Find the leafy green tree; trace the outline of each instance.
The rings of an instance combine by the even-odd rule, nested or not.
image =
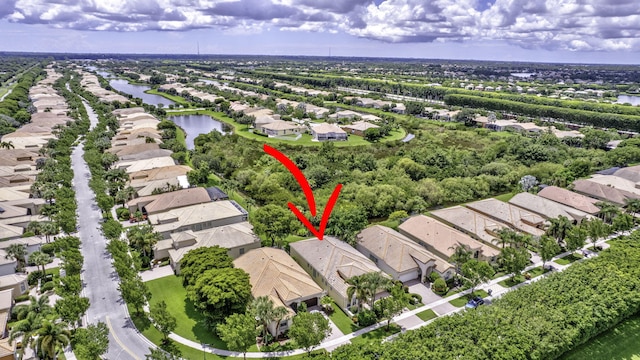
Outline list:
[[[550,260],[561,251],[561,249],[556,240],[549,236],[544,235],[540,239],[538,245],[538,252],[543,262],[543,268],[545,263]]]
[[[145,360],[179,360],[179,357],[175,355],[165,351],[159,348],[151,348],[149,349],[150,353],[145,355]]]
[[[227,317],[224,323],[218,324],[216,328],[221,340],[226,344],[228,349],[232,351],[242,352],[245,360],[246,358],[246,353],[250,347],[256,344],[256,337],[257,333],[256,326],[256,321],[252,314],[244,313],[246,314],[233,314]]]
[[[609,234],[609,226],[599,219],[593,219],[587,222],[587,231],[590,239],[595,249],[597,241],[605,236]]]
[[[583,247],[588,236],[587,226],[588,222],[584,222],[578,226],[575,226],[567,232],[567,236],[565,238],[565,246],[566,250],[572,252],[579,249]]]
[[[624,213],[619,215],[614,218],[612,224],[612,228],[617,231],[622,231],[631,230],[635,224],[635,217],[627,213]]]
[[[187,294],[189,298],[204,315],[214,323],[220,322],[226,317],[234,313],[244,312],[251,297],[251,287],[248,274],[241,269],[229,268],[211,269],[206,271],[199,276],[194,284],[187,286]]]
[[[500,261],[502,266],[508,274],[511,274],[511,280],[515,281],[516,276],[520,275],[520,274],[526,267],[529,262],[529,254],[526,249],[510,247],[506,247],[501,250],[500,257]]]
[[[392,296],[388,296],[377,301],[375,304],[380,310],[379,319],[386,321],[386,330],[389,331],[390,323],[393,318],[401,313],[408,303],[402,301],[402,300]]]
[[[481,284],[491,280],[494,274],[494,270],[487,262],[471,259],[465,263],[462,267],[462,273],[471,289],[472,294],[474,289]]]
[[[212,269],[220,269],[233,267],[232,259],[229,257],[227,249],[216,246],[211,247],[202,247],[191,250],[184,255],[180,263],[180,273],[183,278],[183,285],[186,286],[195,284],[197,278],[207,270]]]
[[[81,360],[97,360],[108,351],[109,338],[108,337],[109,331],[105,323],[99,322],[96,324],[91,324],[86,328],[80,328],[75,331],[74,338],[74,354]]]
[[[640,199],[636,199],[630,198],[625,200],[625,208],[627,212],[633,215],[634,215],[640,212]]]
[[[251,218],[256,233],[266,235],[271,241],[271,245],[272,247],[287,236],[293,234],[298,228],[298,221],[291,211],[282,207],[277,205],[270,204],[259,208],[254,211]]]
[[[295,341],[297,345],[304,349],[309,355],[314,347],[318,346],[331,332],[331,328],[327,319],[323,317],[321,313],[300,312],[298,315],[293,318],[293,323],[289,332],[289,337]]]
[[[89,307],[89,299],[85,297],[80,297],[76,295],[67,296],[56,301],[54,307],[55,311],[62,320],[74,326],[80,322],[82,316],[85,314]]]
[[[175,317],[168,311],[166,303],[162,299],[162,301],[152,305],[150,309],[150,316],[154,323],[157,329],[162,333],[164,337],[163,342],[167,344],[169,334],[174,331],[177,326],[177,322]]]
[[[352,204],[343,204],[336,207],[333,211],[326,228],[326,234],[333,235],[354,246],[357,234],[368,225],[368,220],[365,211],[359,206]]]
[[[380,128],[369,128],[364,131],[364,139],[371,142],[376,142],[383,138],[384,136]]]
[[[140,313],[143,307],[151,297],[151,293],[148,289],[146,285],[142,280],[138,274],[137,276],[130,278],[122,278],[119,287],[120,291],[124,300],[135,308],[137,313]]]

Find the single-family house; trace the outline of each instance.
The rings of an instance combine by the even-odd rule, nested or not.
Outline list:
[[[591,197],[600,201],[607,201],[621,206],[625,204],[628,199],[640,199],[640,195],[623,190],[610,186],[596,182],[591,179],[585,180],[577,180],[572,183],[573,191]]]
[[[2,241],[0,243],[0,249],[5,250],[9,247],[14,244],[19,244],[24,246],[27,252],[27,256],[36,251],[39,251],[41,246],[44,242],[43,238],[36,236],[31,236],[33,237],[18,238],[10,240]]]
[[[352,277],[375,272],[381,273],[382,271],[369,259],[345,242],[335,238],[325,236],[322,242],[316,238],[299,241],[290,244],[290,254],[315,281],[319,286],[323,288],[339,307],[348,312],[349,307],[357,305],[357,299],[347,297],[347,289],[349,285],[345,282]]]
[[[249,274],[252,296],[256,298],[265,296],[272,300],[276,307],[283,306],[288,310],[289,314],[279,325],[273,322],[268,325],[269,332],[276,337],[289,329],[295,312],[300,304],[304,303],[309,307],[318,305],[325,292],[305,271],[302,267],[283,250],[265,247],[249,251],[233,261],[235,267],[243,270]]]
[[[350,110],[342,110],[330,115],[329,114],[329,118],[334,119],[352,119],[361,117],[363,114]]]
[[[620,177],[613,175],[604,175],[594,174],[589,180],[604,185],[608,186],[634,194],[639,195],[640,197],[640,188],[636,187],[636,182]]]
[[[14,274],[0,276],[0,291],[11,289],[13,290],[13,296],[15,297],[19,296],[23,294],[29,290],[28,279],[27,274],[20,274],[16,273]]]
[[[253,249],[261,247],[260,239],[253,232],[252,227],[247,221],[233,224],[221,226],[209,229],[198,231],[193,231],[189,230],[170,234],[170,239],[160,240],[154,247],[154,259],[158,260],[169,258],[171,266],[176,274],[180,274],[180,266],[183,256],[190,251],[197,248],[218,246],[226,249],[229,256],[234,259]]]
[[[0,360],[15,360],[15,342],[10,341],[9,336],[9,332],[7,326],[8,322],[11,318],[11,312],[14,302],[13,289],[8,289],[0,291]]]
[[[561,216],[565,217],[574,223],[580,223],[582,220],[592,218],[592,216],[587,213],[582,211],[556,202],[534,194],[523,192],[524,193],[519,193],[509,200],[509,203],[516,206],[527,210],[549,219],[555,219]]]
[[[234,201],[229,200],[224,201],[210,202],[173,209],[148,216],[148,219],[154,230],[160,233],[164,239],[168,239],[172,233],[180,232],[188,230],[198,231],[212,228],[247,221],[248,213],[243,208]]]
[[[637,166],[633,166],[621,168],[615,171],[612,175],[613,175],[626,179],[635,183],[637,188],[640,181],[640,165],[635,165]]]
[[[170,156],[162,156],[148,159],[138,160],[133,160],[119,161],[115,164],[114,168],[123,169],[129,174],[145,170],[149,170],[159,168],[176,165],[175,160]]]
[[[295,135],[303,133],[306,129],[306,127],[290,121],[276,120],[271,122],[256,124],[255,129],[271,137],[276,136],[291,135]]]
[[[435,255],[446,260],[450,259],[458,246],[464,247],[467,251],[471,251],[475,259],[492,263],[496,262],[500,251],[496,248],[474,239],[468,235],[445,224],[433,218],[422,215],[417,215],[408,219],[399,226],[399,232],[424,247]]]
[[[133,199],[127,202],[126,206],[131,213],[138,211],[145,215],[151,215],[182,207],[205,203],[212,201],[206,188],[199,187],[195,187],[168,192],[155,195],[141,197]]]
[[[454,266],[429,251],[404,235],[390,228],[379,225],[375,225],[361,231],[356,237],[357,241],[356,249],[373,261],[381,270],[388,274],[395,280],[405,282],[417,279],[422,281],[434,271],[442,278],[449,279],[455,272]]]
[[[544,232],[543,228],[545,224],[545,219],[536,214],[503,201],[493,198],[467,203],[465,206],[474,211],[501,222],[509,225],[515,230],[520,231],[535,236],[542,236]]]
[[[144,170],[129,173],[130,185],[134,187],[139,186],[144,186],[145,183],[158,180],[163,180],[174,179],[180,176],[186,176],[187,173],[193,169],[189,166],[183,165],[172,165],[168,166],[159,168]]]
[[[432,216],[459,230],[464,232],[476,239],[490,245],[496,245],[499,230],[503,228],[510,228],[509,225],[463,206],[455,206],[453,207],[431,211]]]
[[[396,103],[396,106],[391,108],[390,111],[399,114],[404,114],[406,111],[406,106],[402,103]]]
[[[598,200],[572,191],[562,188],[554,186],[547,186],[538,192],[538,196],[542,197],[584,212],[591,215],[595,215],[599,213],[600,209],[595,204]]]
[[[340,141],[346,141],[348,136],[346,132],[338,126],[334,124],[322,123],[311,127],[312,136],[314,141],[333,141],[331,140]]]
[[[346,131],[348,133],[360,136],[364,136],[365,131],[372,128],[379,128],[379,126],[365,121],[357,121],[351,124],[342,126],[342,129]]]

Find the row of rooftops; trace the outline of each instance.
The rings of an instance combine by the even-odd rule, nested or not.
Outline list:
[[[116,102],[125,103],[129,102],[129,99],[121,95],[109,90],[105,89],[99,85],[100,83],[96,75],[85,71],[80,71],[82,78],[80,81],[80,83],[85,90],[91,93],[95,96],[102,102]]]

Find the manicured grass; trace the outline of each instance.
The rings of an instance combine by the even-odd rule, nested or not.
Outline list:
[[[163,300],[166,302],[168,311],[175,316],[178,324],[174,332],[179,335],[191,340],[202,343],[209,344],[217,348],[226,349],[226,344],[222,341],[209,329],[205,326],[204,322],[205,318],[194,306],[191,301],[187,299],[186,291],[182,285],[182,279],[176,276],[169,276],[159,279],[150,281],[146,283],[152,295],[150,305],[157,303]]]
[[[477,290],[473,292],[473,295],[469,294],[453,300],[449,301],[450,304],[456,307],[463,307],[469,300],[472,296],[479,296],[483,298],[488,297],[488,293],[486,291],[482,290]]]
[[[504,272],[496,272],[493,277],[493,279],[496,279],[505,275],[507,274]]]
[[[303,134],[301,138],[297,140],[286,140],[261,136],[249,131],[246,125],[236,123],[232,118],[228,117],[225,113],[208,110],[188,111],[175,111],[167,110],[167,114],[191,115],[193,114],[204,115],[208,115],[216,120],[221,121],[233,126],[235,134],[250,139],[256,140],[263,143],[273,143],[275,144],[282,143],[294,145],[313,146],[319,146],[324,142],[312,141],[311,134]],[[346,146],[351,146],[369,145],[373,144],[367,141],[362,137],[354,135],[350,135],[347,141],[334,141],[334,145],[339,147]],[[406,136],[406,132],[402,129],[398,130],[393,130],[390,135],[380,141],[381,142],[400,140]]]
[[[360,328],[355,324],[353,323],[350,317],[346,315],[342,309],[333,301],[332,306],[334,310],[329,317],[340,330],[345,334],[351,333]]]
[[[511,193],[506,193],[495,197],[495,199],[500,200],[504,202],[507,202],[517,194],[516,192],[509,192]]]
[[[390,324],[388,332],[386,325],[379,328],[370,332],[366,333],[351,339],[351,344],[366,344],[372,342],[379,342],[383,339],[400,331],[401,330],[399,326],[395,324]]]
[[[131,306],[127,305],[130,314],[133,322],[138,330],[149,340],[160,347],[168,351],[172,349],[179,351],[182,358],[187,359],[197,359],[204,358],[202,350],[195,349],[181,344],[171,340],[170,344],[162,344],[163,335],[152,325],[147,317],[143,315],[139,316],[135,314],[135,311]],[[206,359],[216,360],[225,358],[211,353],[206,353]]]
[[[567,256],[556,260],[554,260],[554,262],[560,265],[567,265],[578,260],[582,259],[583,257],[579,255],[575,254],[571,254]]]
[[[421,320],[426,321],[436,318],[437,316],[433,310],[429,309],[426,310],[416,314]]]
[[[499,282],[498,284],[506,288],[509,288],[525,281],[526,280],[523,275],[518,275],[513,279],[510,277],[507,279]]]
[[[156,89],[150,89],[144,92],[146,93],[161,96],[165,98],[173,101],[182,105],[188,105],[191,103],[182,97],[173,95],[163,92],[159,91]]]
[[[292,243],[309,238],[308,236],[306,237],[294,235],[289,235],[284,239],[283,244],[283,248]]]
[[[537,267],[535,268],[528,271],[528,272],[531,276],[531,278],[534,278],[540,276],[545,273],[549,271],[547,270],[545,270],[541,267]]]
[[[571,351],[560,359],[565,360],[602,359],[613,360],[640,360],[640,341],[638,341],[638,334],[640,334],[640,316],[635,316],[623,322],[612,329],[598,336],[587,343]]]

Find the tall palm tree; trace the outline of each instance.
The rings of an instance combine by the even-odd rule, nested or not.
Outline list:
[[[562,242],[566,236],[568,232],[573,226],[572,222],[567,217],[563,216],[559,216],[558,218],[549,219],[550,224],[546,230],[546,234],[555,238],[558,243]]]
[[[614,218],[620,213],[619,207],[611,203],[607,202],[598,202],[594,204],[600,208],[599,217],[606,223],[611,223]]]
[[[46,242],[49,243],[50,241],[50,237],[59,233],[59,226],[56,222],[50,221],[46,222],[42,222],[42,232],[45,236]]]
[[[24,353],[24,349],[30,346],[33,340],[35,331],[39,329],[39,327],[42,322],[42,318],[39,314],[35,313],[28,313],[25,318],[15,323],[12,327],[10,332],[9,341],[11,344],[15,339],[21,338],[21,348],[17,350],[18,360],[22,360]]]
[[[390,288],[392,284],[391,280],[380,272],[372,272],[364,275],[366,280],[366,287],[370,301],[369,305],[373,310],[373,305],[376,299],[376,295],[379,290],[386,289]]]
[[[506,244],[511,245],[514,243],[516,232],[509,228],[501,228],[497,231],[498,237],[498,243],[501,244],[502,248],[505,248]]]
[[[454,246],[449,248],[450,250],[454,250],[454,252],[451,256],[449,260],[455,264],[456,266],[455,270],[458,277],[461,275],[462,266],[472,258],[472,252],[462,245],[458,243],[458,244]]]
[[[37,266],[42,266],[42,273],[46,274],[45,265],[52,261],[49,255],[40,251],[35,251],[29,255],[29,263],[33,263]]]
[[[250,306],[254,314],[256,319],[262,326],[262,336],[265,340],[267,332],[269,323],[274,320],[274,309],[275,307],[273,301],[269,297],[265,296],[260,296],[253,300]]]
[[[5,259],[12,259],[17,261],[17,271],[21,271],[24,267],[26,261],[25,258],[28,253],[27,250],[26,245],[22,244],[12,244],[4,250],[6,251]]]
[[[161,235],[157,232],[153,230],[152,226],[148,224],[132,227],[127,231],[127,237],[129,241],[130,246],[141,251],[144,256],[149,256],[150,258],[154,245],[161,239]]]
[[[634,199],[630,198],[625,200],[625,206],[624,206],[627,212],[633,215],[634,215],[640,212],[640,199]]]
[[[56,323],[46,320],[44,320],[41,327],[36,332],[37,337],[35,340],[35,345],[34,349],[36,353],[41,359],[52,360],[57,359],[57,355],[61,352],[63,348],[69,344],[71,335],[65,323]]]
[[[350,304],[354,296],[358,303],[358,310],[362,309],[362,303],[366,301],[368,296],[367,287],[367,279],[363,275],[353,276],[344,282],[350,286],[347,289],[347,297]]]
[[[276,335],[276,340],[277,338],[279,333],[281,322],[287,318],[288,318],[289,314],[289,313],[288,309],[282,306],[279,306],[274,308],[272,313],[273,319],[276,323],[275,333]]]
[[[31,295],[29,298],[30,303],[27,305],[21,305],[16,311],[16,316],[18,320],[21,320],[27,318],[29,314],[37,314],[41,316],[45,316],[51,313],[52,309],[49,303],[49,296],[44,295],[37,298]]]

